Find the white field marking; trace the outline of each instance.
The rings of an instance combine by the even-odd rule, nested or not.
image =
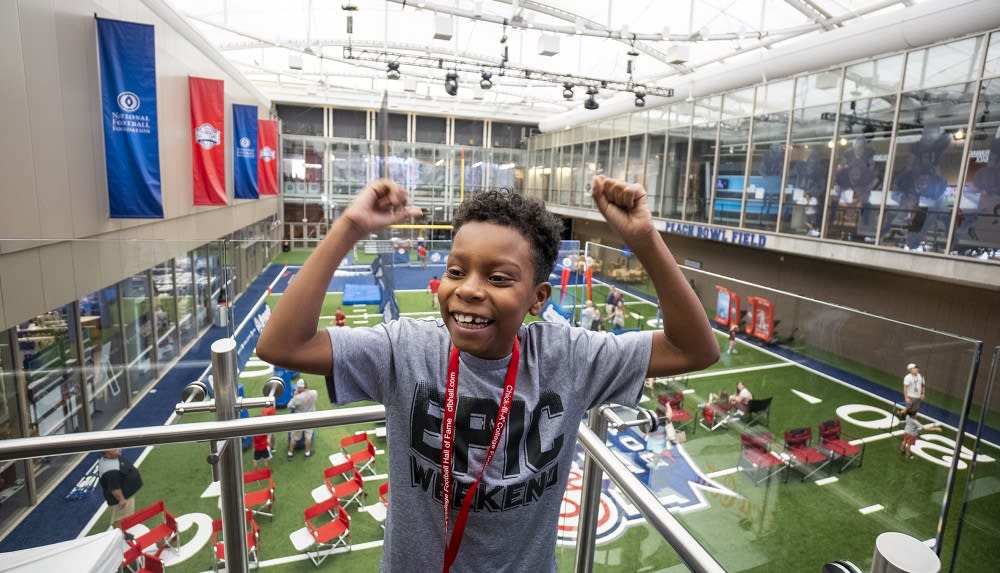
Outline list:
[[[212,535],[212,519],[209,515],[201,513],[191,513],[178,516],[176,520],[179,533],[188,532],[193,526],[194,530],[193,535],[189,533],[185,542],[176,550],[169,549],[162,552],[162,561],[165,566],[177,564],[197,555],[205,545],[209,543]]]
[[[691,394],[695,393],[695,389],[691,388],[687,388],[682,391],[683,394]]]
[[[327,555],[345,553],[349,551],[354,551],[372,549],[381,547],[383,543],[382,539],[370,542],[352,544],[350,548],[338,547],[337,549],[320,552],[320,554]],[[306,553],[300,553],[302,554],[260,561],[259,568],[283,565],[296,562],[310,559]]]
[[[738,467],[733,467],[725,469],[706,474],[706,477],[713,479],[736,473],[740,471]]]
[[[883,439],[891,438],[893,434],[889,433],[883,433],[881,434],[877,434],[863,438],[856,439],[848,441],[850,444],[855,446],[871,442],[879,441]]]
[[[814,405],[822,402],[822,399],[815,397],[795,389],[791,389],[792,393],[798,396],[810,404]]]
[[[858,510],[861,514],[865,515],[883,510],[884,506],[880,504],[876,504],[871,506],[865,507]]]
[[[202,498],[218,497],[221,493],[221,486],[219,481],[215,481],[210,483],[200,496]]]
[[[831,476],[815,481],[814,483],[819,486],[823,486],[840,481],[836,476]]]
[[[254,378],[264,376],[271,376],[274,372],[274,367],[271,365],[267,365],[267,367],[263,369],[245,370],[239,374],[239,378]]]
[[[725,376],[769,369],[779,368],[793,366],[797,364],[790,362],[782,362],[782,363],[758,366],[739,368],[707,372],[703,372],[692,374],[686,376],[689,380],[693,379],[706,378],[720,376]]]

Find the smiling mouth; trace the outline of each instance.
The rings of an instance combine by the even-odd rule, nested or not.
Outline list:
[[[461,313],[451,313],[451,317],[460,327],[471,329],[478,329],[485,328],[491,325],[495,321],[479,316]]]

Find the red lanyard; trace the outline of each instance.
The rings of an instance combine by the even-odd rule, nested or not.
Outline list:
[[[519,357],[519,340],[515,337],[511,358],[505,378],[501,401],[491,439],[482,467],[477,477],[463,498],[462,505],[449,541],[446,543],[443,571],[447,573],[457,556],[474,494],[496,450],[507,422],[516,386]],[[442,427],[441,457],[442,493],[444,508],[444,532],[447,537],[449,526],[449,515],[451,507],[453,450],[454,444],[456,406],[458,391],[459,350],[453,346],[451,350],[446,385],[445,406]]]

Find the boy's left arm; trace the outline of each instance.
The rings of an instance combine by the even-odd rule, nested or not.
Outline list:
[[[592,196],[598,209],[636,256],[648,274],[655,288],[663,316],[663,330],[654,333],[647,377],[667,376],[704,369],[719,359],[719,348],[708,319],[700,303],[653,223],[644,188],[637,184],[628,184],[598,175],[592,181]]]

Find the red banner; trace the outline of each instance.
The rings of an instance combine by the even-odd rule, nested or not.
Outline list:
[[[189,83],[192,135],[193,205],[227,205],[225,170],[224,119],[224,99],[223,80],[219,80],[189,76]]]
[[[277,145],[277,120],[258,120],[258,177],[259,195],[278,195],[277,166],[278,162]]]

